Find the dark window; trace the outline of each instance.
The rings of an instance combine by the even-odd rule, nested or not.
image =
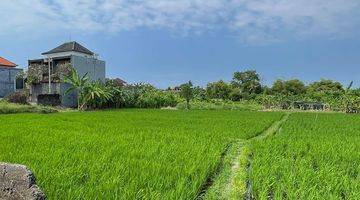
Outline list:
[[[24,82],[23,78],[17,78],[16,81],[16,87],[17,91],[19,89],[24,89]]]

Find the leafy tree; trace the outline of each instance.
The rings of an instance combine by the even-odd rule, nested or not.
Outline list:
[[[193,88],[193,94],[195,99],[200,100],[206,100],[206,90],[203,88],[199,86],[197,86]]]
[[[284,81],[280,79],[277,79],[273,84],[272,88],[272,92],[276,94],[294,95],[298,95],[306,93],[306,88],[305,84],[301,81],[297,79],[293,79]]]
[[[230,98],[232,101],[239,101],[244,98],[244,97],[240,88],[231,87]]]
[[[298,79],[291,79],[293,80],[289,80],[285,81],[285,89],[287,93],[288,94],[297,95],[306,93],[306,87],[304,83]]]
[[[248,94],[248,96],[252,94],[257,94],[261,93],[261,88],[260,77],[258,73],[254,70],[246,70],[248,71],[239,72],[235,72],[233,76],[232,85],[235,88],[239,88],[242,94],[243,93]]]
[[[279,79],[277,79],[273,84],[271,88],[272,93],[279,94],[284,94],[285,92],[285,85],[283,80]]]
[[[262,91],[263,89],[262,94],[265,95],[271,95],[272,93],[271,87],[270,89],[268,86],[263,86]]]
[[[314,93],[331,94],[339,94],[343,92],[344,92],[344,90],[342,84],[338,82],[330,80],[326,80],[324,79],[319,81],[311,83],[308,88],[308,90],[310,93]]]
[[[221,80],[220,81],[209,83],[208,84],[206,89],[206,93],[209,98],[212,99],[222,99],[224,100],[229,99],[231,91],[231,86],[225,82]]]
[[[190,101],[193,97],[193,86],[190,80],[189,82],[184,84],[180,85],[180,93],[181,97],[183,97],[186,101],[186,105],[187,109],[190,109]]]

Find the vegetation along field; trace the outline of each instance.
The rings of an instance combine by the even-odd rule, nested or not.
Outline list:
[[[40,186],[44,191],[49,199],[195,199],[201,191],[208,178],[217,168],[221,160],[222,154],[229,144],[236,140],[251,138],[259,134],[273,123],[281,118],[284,114],[273,112],[215,111],[183,111],[161,110],[123,110],[119,111],[108,111],[86,112],[58,113],[48,115],[40,114],[30,114],[0,115],[0,161],[25,164],[33,170]]]
[[[292,114],[284,125],[274,136],[252,142],[252,160],[251,164],[250,175],[252,194],[255,199],[360,199],[360,115],[328,114],[299,113],[297,114]]]

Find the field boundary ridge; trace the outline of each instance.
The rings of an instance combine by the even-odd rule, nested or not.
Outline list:
[[[252,194],[252,184],[249,175],[251,168],[252,152],[250,147],[250,143],[255,140],[261,140],[274,135],[281,130],[282,123],[286,122],[291,113],[285,113],[280,120],[274,122],[267,128],[259,134],[248,139],[242,140],[237,140],[227,145],[225,150],[221,156],[219,165],[210,177],[212,179],[206,178],[207,181],[211,180],[211,183],[205,182],[206,188],[202,187],[195,199],[246,199],[248,200],[253,199]]]

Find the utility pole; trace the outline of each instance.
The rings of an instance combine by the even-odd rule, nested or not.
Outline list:
[[[51,64],[50,66],[51,59],[49,55],[48,58],[48,94],[51,94]]]

